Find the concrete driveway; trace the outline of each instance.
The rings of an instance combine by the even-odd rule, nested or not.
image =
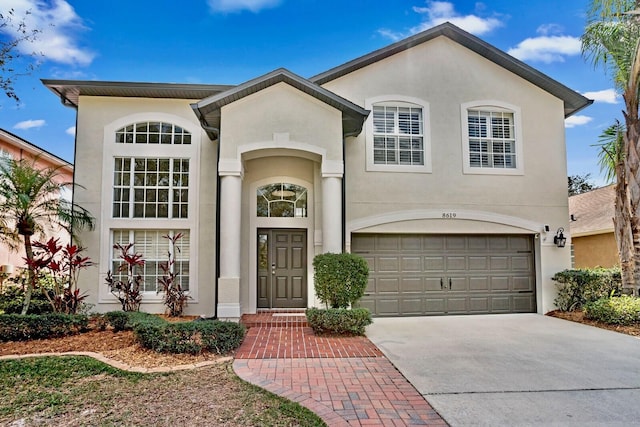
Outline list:
[[[640,339],[567,321],[535,314],[397,318],[377,318],[367,329],[367,335],[451,426],[625,426],[640,425]]]

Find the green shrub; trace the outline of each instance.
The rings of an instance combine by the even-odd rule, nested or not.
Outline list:
[[[584,305],[585,316],[589,319],[600,321],[609,324],[628,325],[640,322],[640,298],[634,297],[627,295],[623,295],[609,298],[602,298],[596,301],[590,302]]]
[[[558,294],[553,303],[562,311],[573,311],[581,308],[586,304],[604,298],[620,295],[622,287],[620,269],[616,268],[605,269],[601,268],[594,269],[577,269],[565,270],[554,275],[551,279],[557,282]]]
[[[6,285],[0,293],[0,310],[4,311],[7,314],[18,314],[22,311],[24,300],[24,292],[21,286],[12,284],[10,285]],[[38,314],[51,313],[53,310],[49,301],[43,293],[38,291],[33,293],[29,309],[28,314]]]
[[[314,283],[316,294],[321,302],[325,304],[328,308],[347,308],[361,298],[364,294],[368,280],[368,266],[366,262],[363,258],[353,254],[347,253],[326,253],[315,256],[313,261],[314,271]]]
[[[29,315],[7,314],[0,315],[0,341],[20,341],[34,339],[44,339],[76,334],[87,330],[88,326],[88,317],[85,315],[71,315],[56,313],[49,313],[41,315]]]
[[[127,329],[127,325],[129,321],[129,316],[128,318],[127,312],[119,311],[112,311],[104,314],[104,315],[108,322],[115,332],[123,331]]]
[[[138,323],[133,327],[137,339],[143,347],[159,352],[174,353],[185,353],[196,354],[204,350],[208,350],[218,354],[228,353],[236,348],[241,344],[245,331],[244,326],[233,322],[225,322],[214,320],[172,323],[166,322],[161,323],[144,321]]]
[[[311,328],[318,334],[364,335],[365,327],[372,323],[371,313],[368,309],[364,308],[345,309],[339,308],[324,309],[312,308],[306,309],[306,317]]]

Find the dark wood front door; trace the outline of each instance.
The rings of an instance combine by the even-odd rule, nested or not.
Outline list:
[[[257,308],[307,308],[307,263],[306,230],[292,229],[259,229],[257,235],[257,267],[258,271],[257,296]]]

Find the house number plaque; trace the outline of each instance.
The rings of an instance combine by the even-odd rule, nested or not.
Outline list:
[[[452,219],[457,217],[457,214],[454,212],[444,212],[446,213],[442,213],[442,218],[445,219]]]

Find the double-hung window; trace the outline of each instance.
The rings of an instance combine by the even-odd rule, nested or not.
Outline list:
[[[464,172],[469,173],[522,174],[522,143],[520,135],[518,111],[514,106],[508,109],[495,106],[475,106],[473,107],[463,107],[463,132]]]
[[[417,106],[373,105],[373,156],[374,164],[381,165],[424,165],[423,120],[422,108]]]
[[[384,95],[365,99],[365,107],[371,112],[365,124],[366,156],[366,170],[370,171],[410,173],[431,173],[432,169],[431,148],[429,125],[429,104],[424,100],[413,97],[401,95]]]

